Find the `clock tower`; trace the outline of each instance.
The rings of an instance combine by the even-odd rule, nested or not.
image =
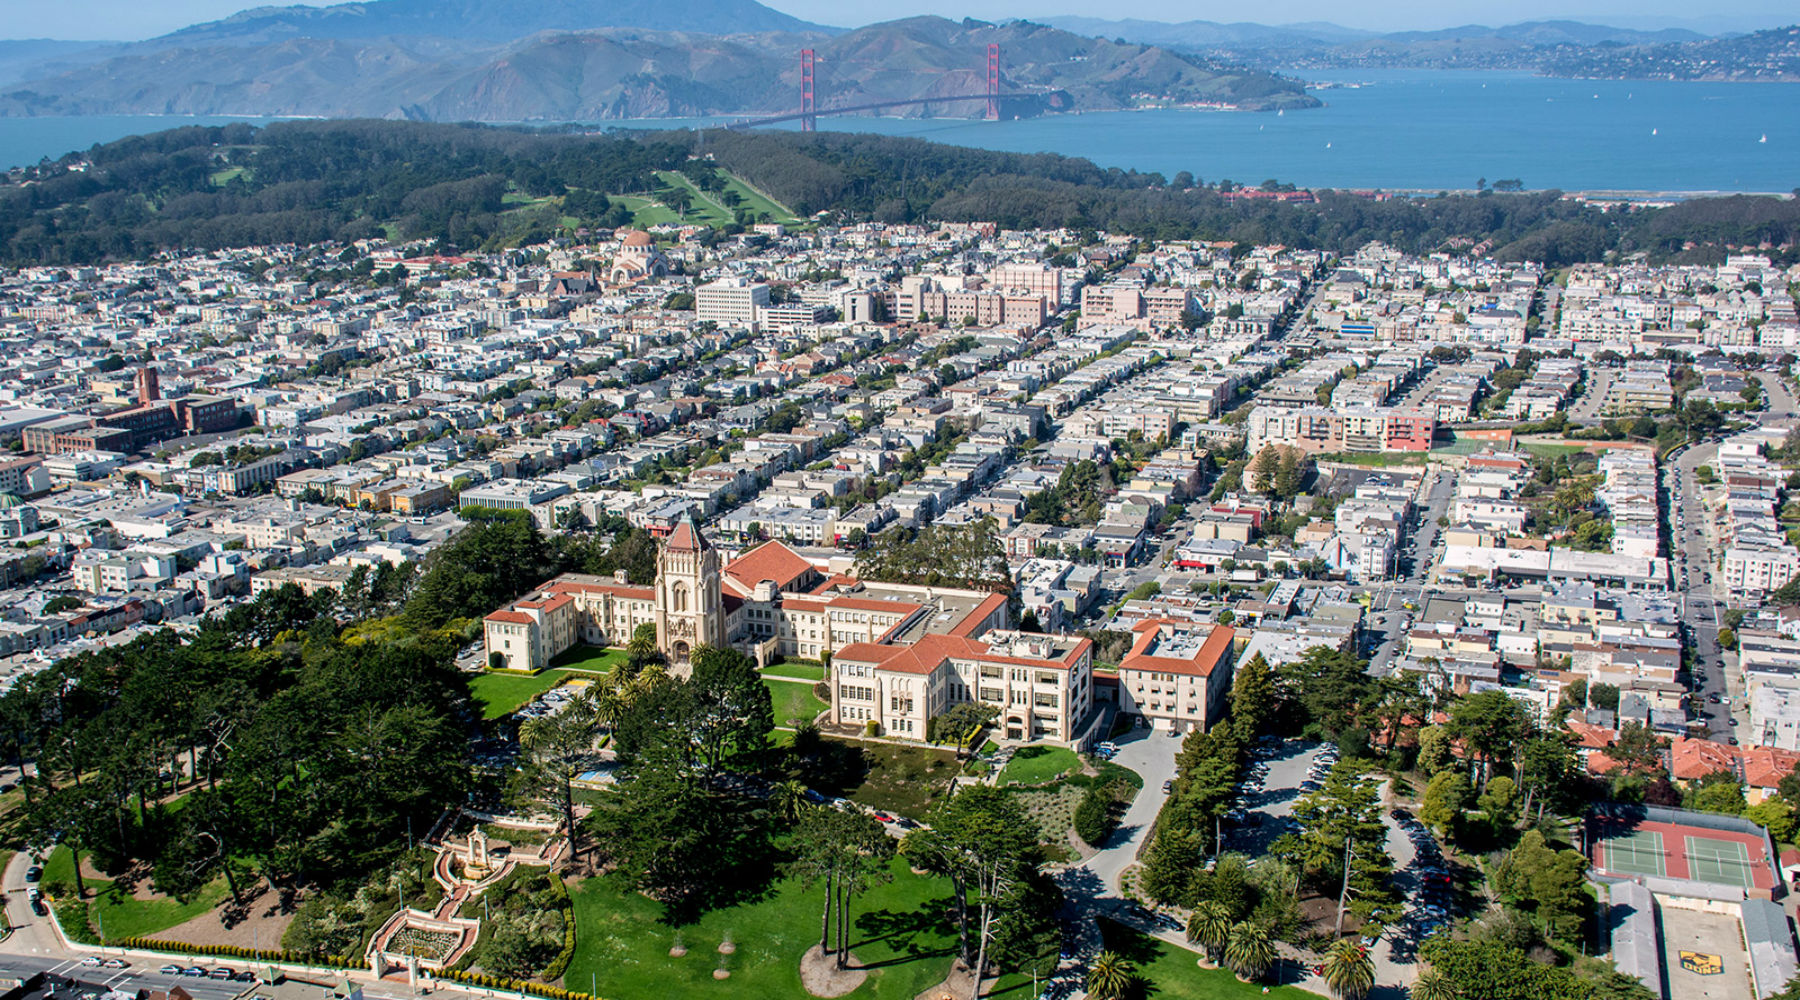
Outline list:
[[[727,638],[722,598],[720,559],[717,551],[705,538],[690,511],[661,547],[657,556],[656,597],[656,624],[658,648],[672,665],[681,666],[688,662],[695,647],[702,645],[725,647]]]

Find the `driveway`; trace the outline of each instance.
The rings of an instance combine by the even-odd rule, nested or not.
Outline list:
[[[1163,783],[1175,777],[1175,756],[1181,745],[1181,739],[1163,730],[1136,728],[1112,740],[1120,749],[1112,761],[1137,773],[1143,778],[1143,786],[1123,816],[1118,827],[1099,851],[1080,866],[1087,871],[1091,879],[1091,899],[1122,899],[1119,890],[1121,875],[1136,859],[1167,796],[1162,789]]]

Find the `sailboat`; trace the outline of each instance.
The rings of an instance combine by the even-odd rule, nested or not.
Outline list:
[[[1278,117],[1283,116],[1284,114],[1284,109],[1278,108]]]
[[[1763,134],[1759,139],[1759,143],[1766,144],[1767,140],[1767,135]]]
[[[1653,127],[1652,133],[1653,137],[1657,135],[1658,133],[1658,129]]]
[[[1332,148],[1332,143],[1328,141],[1325,148],[1329,149]]]

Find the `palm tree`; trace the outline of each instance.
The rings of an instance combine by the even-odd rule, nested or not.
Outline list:
[[[1205,964],[1212,965],[1218,961],[1220,950],[1224,948],[1231,929],[1230,912],[1224,905],[1216,901],[1209,900],[1199,904],[1194,910],[1186,925],[1186,937],[1189,942],[1201,945],[1205,950]]]
[[[1238,924],[1230,930],[1224,953],[1225,962],[1241,980],[1247,982],[1260,978],[1275,961],[1276,951],[1266,929],[1260,924],[1246,921]]]
[[[1372,990],[1374,983],[1374,965],[1366,950],[1356,940],[1346,938],[1338,941],[1327,954],[1323,967],[1323,976],[1333,995],[1343,1000],[1362,1000]]]
[[[805,794],[807,789],[804,783],[796,779],[789,779],[777,783],[772,787],[770,801],[778,815],[791,822],[797,820],[807,803]]]
[[[1098,954],[1090,964],[1087,979],[1087,991],[1092,1000],[1120,1000],[1136,981],[1137,977],[1134,965],[1120,954],[1109,950]]]
[[[1426,968],[1420,975],[1409,991],[1410,1000],[1458,1000],[1458,994],[1447,978],[1437,970]]]

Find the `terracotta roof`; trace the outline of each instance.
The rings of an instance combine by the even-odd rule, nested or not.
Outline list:
[[[866,598],[844,597],[829,598],[828,604],[831,608],[839,609],[886,612],[908,615],[922,606],[911,602],[879,600]]]
[[[746,553],[733,561],[724,568],[725,574],[736,579],[747,591],[764,580],[774,581],[778,589],[787,589],[791,584],[815,571],[813,564],[780,541],[770,541]]]
[[[711,543],[707,540],[694,519],[691,509],[668,537],[665,546],[668,550],[685,551],[702,551],[712,548]]]
[[[1744,747],[1740,752],[1744,780],[1747,785],[1758,788],[1773,788],[1800,764],[1800,752],[1765,746]]]
[[[1686,781],[1696,780],[1719,771],[1737,773],[1737,749],[1724,744],[1708,740],[1685,738],[1675,738],[1670,745],[1671,775],[1674,779]]]
[[[1007,599],[1005,595],[996,593],[988,596],[968,615],[948,632],[954,636],[971,637],[977,634],[982,625],[996,610],[1005,606]]]
[[[1600,750],[1610,746],[1617,740],[1617,730],[1590,724],[1576,719],[1569,719],[1566,724],[1569,731],[1577,737],[1577,748]]]
[[[559,593],[606,593],[619,598],[643,600],[654,600],[655,596],[654,588],[612,584],[598,584],[564,580],[556,580],[547,585],[546,590]]]
[[[1177,631],[1197,631],[1199,627],[1186,625],[1167,619],[1150,619],[1133,626],[1139,635],[1131,650],[1120,662],[1120,671],[1131,670],[1164,672],[1209,677],[1216,667],[1227,662],[1236,630],[1222,625],[1212,625],[1204,641],[1191,659],[1146,655],[1147,651],[1162,633],[1165,626]]]
[[[500,622],[514,624],[532,624],[536,621],[529,615],[519,612],[503,610],[491,613],[486,617],[486,621]]]

